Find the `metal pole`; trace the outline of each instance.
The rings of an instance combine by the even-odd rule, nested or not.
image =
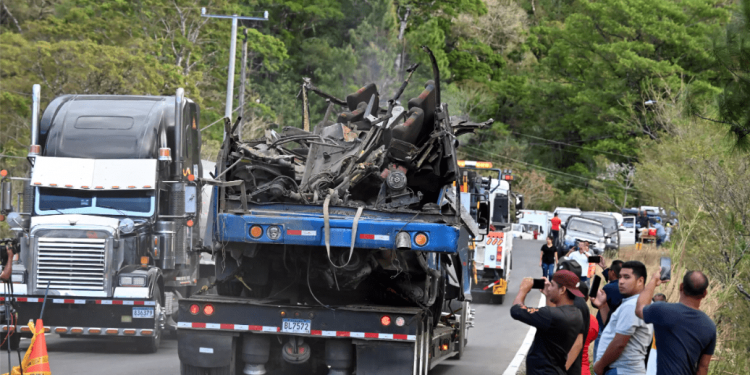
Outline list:
[[[225,110],[225,116],[231,120],[232,113],[233,99],[234,75],[236,43],[237,25],[237,20],[268,21],[268,12],[265,10],[263,18],[257,17],[247,17],[235,15],[230,16],[206,14],[206,9],[205,7],[201,9],[201,16],[209,18],[217,18],[232,19],[231,38],[228,74],[227,87],[227,92]]]
[[[239,96],[238,104],[240,109],[239,110],[240,122],[238,126],[238,136],[241,141],[242,137],[242,133],[244,120],[244,107],[246,74],[247,56],[247,50],[248,32],[246,27],[243,30],[244,37],[242,51],[241,68],[240,87],[238,96]]]
[[[40,84],[34,84],[32,88],[32,116],[31,139],[31,145],[35,145],[38,144],[39,128],[39,120],[40,98]]]
[[[227,89],[226,101],[225,110],[225,117],[231,118],[232,114],[233,102],[234,74],[236,51],[237,17],[236,13],[232,19],[231,36],[228,74]]]

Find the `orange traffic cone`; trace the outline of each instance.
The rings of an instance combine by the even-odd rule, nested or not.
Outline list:
[[[38,319],[35,327],[34,322],[29,322],[28,325],[34,333],[29,347],[21,363],[24,375],[51,375],[48,359],[45,335],[43,323],[41,319]],[[12,369],[11,375],[19,375],[22,373],[20,368],[17,366]],[[6,372],[4,375],[8,375]]]
[[[23,373],[26,375],[51,375],[51,371],[49,365],[43,321],[38,318],[35,328],[30,347],[25,356],[24,360],[29,356],[29,363],[24,363],[28,367],[25,367]]]

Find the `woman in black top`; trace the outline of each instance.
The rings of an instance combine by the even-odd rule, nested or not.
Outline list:
[[[555,267],[558,260],[558,253],[557,249],[554,244],[554,240],[552,236],[547,236],[547,243],[541,247],[540,262],[540,267],[542,267],[543,277],[548,278],[550,281],[554,273]]]

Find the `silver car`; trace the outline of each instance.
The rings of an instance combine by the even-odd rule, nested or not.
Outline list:
[[[564,231],[563,240],[564,249],[569,249],[575,246],[576,241],[586,241],[592,243],[589,248],[597,255],[601,255],[605,249],[605,230],[603,225],[598,221],[580,216],[571,216],[562,227]]]

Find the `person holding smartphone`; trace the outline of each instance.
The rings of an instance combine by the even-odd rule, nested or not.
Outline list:
[[[579,280],[574,273],[566,270],[560,270],[554,274],[551,281],[540,279],[545,281],[543,293],[552,306],[545,306],[537,309],[525,306],[524,302],[527,295],[534,285],[534,281],[530,278],[523,279],[510,312],[512,318],[537,328],[535,336],[526,358],[526,375],[566,374],[566,362],[569,352],[573,346],[583,326],[582,315],[574,305],[574,298],[583,296],[578,287]]]
[[[635,314],[647,323],[653,324],[657,350],[657,374],[696,375],[703,375],[707,374],[710,361],[715,349],[716,341],[716,325],[700,308],[701,301],[706,297],[709,281],[706,275],[699,271],[688,271],[684,276],[680,288],[680,298],[678,303],[650,303],[656,287],[669,280],[658,273],[654,275],[641,294],[638,299]]]
[[[551,280],[554,273],[555,268],[558,261],[557,250],[556,246],[554,244],[554,239],[551,235],[546,238],[546,244],[541,247],[540,262],[540,266],[543,272],[543,277]]]

